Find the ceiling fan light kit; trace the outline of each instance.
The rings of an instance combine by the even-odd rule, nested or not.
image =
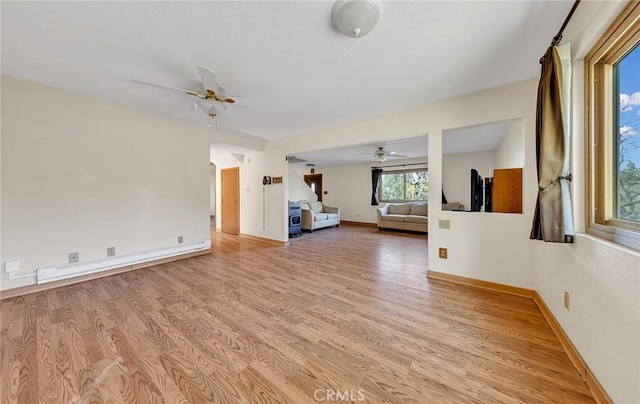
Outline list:
[[[208,127],[211,127],[211,120],[216,118],[217,114],[227,109],[226,104],[231,104],[235,102],[233,99],[228,97],[225,89],[218,84],[216,73],[212,70],[198,65],[198,69],[202,82],[197,85],[194,91],[184,89],[172,86],[162,84],[158,84],[140,80],[132,79],[132,81],[136,83],[179,91],[198,98],[194,104],[194,110],[200,109],[209,117]],[[216,135],[217,133],[217,121],[215,121],[216,127]]]
[[[386,161],[388,157],[403,158],[408,158],[408,156],[391,151],[386,150],[383,146],[379,146],[376,150],[371,157],[373,157],[378,163],[382,163]]]
[[[382,13],[382,4],[377,0],[338,0],[334,5],[331,18],[333,25],[338,31],[351,38],[359,38],[366,35],[374,28]]]

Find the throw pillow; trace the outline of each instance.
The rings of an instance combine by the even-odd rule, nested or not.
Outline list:
[[[323,212],[323,206],[321,202],[317,201],[314,201],[309,203],[310,209],[311,207],[312,212],[316,213],[320,213]]]
[[[410,209],[411,209],[409,204],[393,204],[389,206],[389,213],[392,214],[399,214],[406,215],[410,214]]]
[[[410,213],[411,215],[428,216],[428,205],[426,204],[412,204],[411,206]]]

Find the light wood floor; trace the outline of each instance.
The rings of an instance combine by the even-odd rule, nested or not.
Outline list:
[[[532,300],[427,281],[427,237],[379,231],[370,227],[345,226],[317,231],[293,242],[287,247],[272,247],[258,241],[213,233],[213,254],[2,301],[1,308],[1,403],[185,402],[306,403],[346,394],[353,402],[390,403],[471,402],[485,403],[508,402],[594,402],[591,396]]]

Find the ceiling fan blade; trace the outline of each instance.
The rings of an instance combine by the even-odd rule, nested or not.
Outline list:
[[[406,155],[404,155],[393,152],[387,153],[387,157],[405,158],[409,157]]]
[[[286,156],[285,158],[288,163],[292,164],[304,162],[307,162],[307,160],[298,158],[295,156]]]
[[[166,85],[149,82],[141,80],[133,79],[131,79],[131,81],[138,84],[142,84],[151,86],[156,87],[169,89],[179,91],[187,94],[196,96],[200,98],[203,98],[203,96],[193,91],[180,88]]]
[[[205,90],[212,90],[216,95],[219,91],[216,73],[210,69],[206,68],[207,67],[198,66],[199,73],[204,86]]]

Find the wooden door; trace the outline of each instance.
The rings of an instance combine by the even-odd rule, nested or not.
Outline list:
[[[500,213],[522,213],[522,168],[515,168],[513,169],[495,169],[493,180],[493,212]]]
[[[323,193],[322,186],[322,174],[309,174],[304,176],[304,180],[314,192],[317,196],[319,201],[321,202]]]
[[[233,168],[223,169],[221,171],[221,224],[222,232],[237,235],[239,235],[240,226],[239,225],[239,188],[239,170],[238,166]]]

